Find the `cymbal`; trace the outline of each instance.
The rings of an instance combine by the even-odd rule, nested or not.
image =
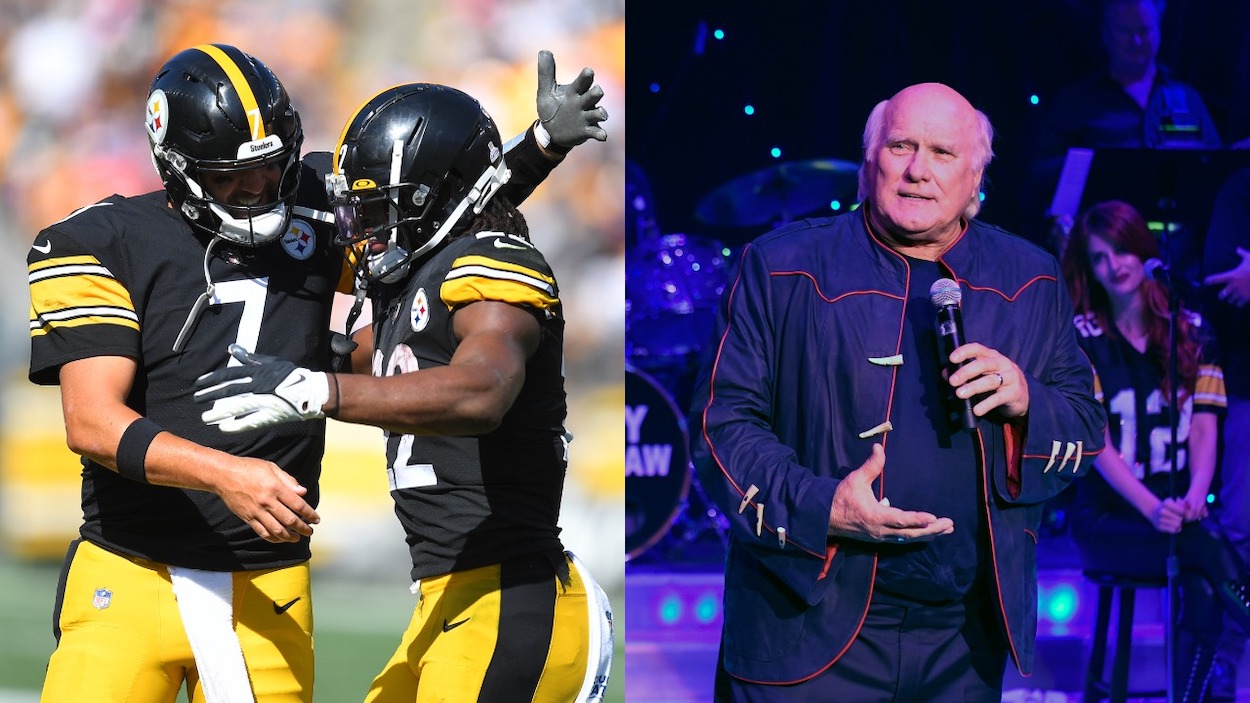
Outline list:
[[[694,213],[701,223],[716,226],[754,226],[786,222],[828,206],[832,199],[853,199],[857,185],[858,165],[845,161],[823,159],[781,163],[732,180],[716,188],[700,200]]]

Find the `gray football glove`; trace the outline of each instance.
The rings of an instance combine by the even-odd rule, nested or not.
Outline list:
[[[551,51],[539,51],[538,62],[537,110],[540,125],[550,137],[550,141],[559,147],[570,148],[580,144],[591,138],[601,141],[606,141],[607,132],[598,124],[608,118],[606,109],[597,105],[604,94],[602,88],[594,83],[594,71],[588,67],[584,68],[572,83],[563,85],[555,83],[555,61]]]
[[[194,401],[202,403],[213,402],[213,407],[201,414],[201,419],[205,424],[218,426],[223,432],[234,433],[284,423],[324,418],[323,407],[329,396],[328,378],[324,372],[314,372],[277,357],[252,354],[238,344],[232,344],[228,350],[242,365],[217,370],[199,377],[195,384]]]

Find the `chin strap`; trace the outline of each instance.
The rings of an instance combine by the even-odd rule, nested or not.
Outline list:
[[[366,289],[358,279],[355,286],[354,302],[346,318],[345,333],[332,333],[331,344],[331,349],[333,353],[331,363],[331,370],[335,372],[339,371],[344,361],[349,358],[359,345],[351,339],[353,326],[361,314],[366,293]]]
[[[171,349],[176,353],[181,353],[185,350],[186,344],[195,326],[203,312],[210,302],[214,293],[214,285],[209,274],[209,263],[211,259],[213,249],[220,240],[214,236],[207,245],[203,267],[206,284],[206,290],[194,303]]]

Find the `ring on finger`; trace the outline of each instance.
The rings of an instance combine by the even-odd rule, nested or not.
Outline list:
[[[1000,388],[1004,385],[1005,381],[1003,376],[999,373],[995,372],[994,374],[998,379],[998,386],[995,388]]]

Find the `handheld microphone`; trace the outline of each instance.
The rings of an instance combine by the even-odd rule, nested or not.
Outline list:
[[[958,283],[948,278],[941,278],[934,282],[929,291],[930,299],[937,309],[936,321],[940,361],[949,373],[954,373],[962,364],[952,364],[949,360],[950,354],[958,347],[965,343],[960,308],[962,293]],[[956,395],[957,407],[961,428],[975,431],[977,419],[973,411],[973,398],[959,399]]]

